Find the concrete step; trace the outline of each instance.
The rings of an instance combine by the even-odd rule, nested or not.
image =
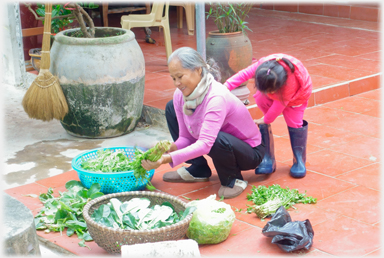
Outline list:
[[[16,199],[5,193],[3,193],[4,207],[5,212],[4,217],[3,225],[5,225],[5,239],[4,250],[6,255],[15,255],[19,256],[36,255],[41,255],[34,222],[34,218],[31,211],[22,203]]]

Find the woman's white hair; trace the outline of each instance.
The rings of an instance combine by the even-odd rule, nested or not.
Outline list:
[[[172,60],[176,58],[180,61],[181,65],[184,69],[195,70],[202,67],[202,78],[207,72],[212,74],[216,81],[220,82],[221,76],[220,69],[214,59],[210,58],[206,63],[198,52],[192,48],[188,47],[181,47],[176,50],[169,56],[168,61],[168,65]]]

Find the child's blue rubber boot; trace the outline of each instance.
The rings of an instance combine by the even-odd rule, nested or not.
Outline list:
[[[263,159],[259,166],[255,169],[255,174],[270,174],[276,171],[276,164],[274,152],[274,141],[271,126],[270,124],[261,124],[260,123],[259,128],[262,138],[263,143],[264,141],[265,147],[265,154]]]
[[[300,128],[294,128],[288,127],[289,135],[292,149],[293,153],[293,164],[290,170],[290,175],[295,178],[300,178],[305,177],[306,173],[306,166],[305,168],[306,156],[307,137],[308,131],[308,122],[303,119],[303,126]]]

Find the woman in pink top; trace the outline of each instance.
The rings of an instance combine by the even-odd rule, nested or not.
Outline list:
[[[285,54],[279,53],[264,57],[239,72],[227,80],[224,84],[230,90],[234,89],[247,80],[254,78],[257,91],[254,97],[257,105],[265,115],[261,118],[254,121],[259,127],[266,150],[264,158],[262,162],[256,170],[256,174],[268,174],[273,173],[276,169],[276,165],[274,153],[274,145],[273,136],[270,124],[282,113],[287,124],[293,153],[293,165],[290,170],[290,176],[297,178],[303,178],[306,174],[306,152],[308,125],[307,121],[303,120],[304,112],[308,104],[308,101],[312,91],[312,82],[309,73],[302,63],[296,58]]]
[[[265,148],[262,143],[260,131],[243,103],[224,86],[216,80],[220,80],[220,75],[217,64],[211,59],[206,63],[194,48],[184,47],[178,49],[172,53],[168,60],[169,71],[176,87],[173,99],[166,106],[166,118],[171,135],[174,140],[169,152],[165,154],[156,162],[146,160],[142,162],[142,166],[147,170],[158,168],[162,164],[169,163],[172,168],[184,162],[192,164],[188,167],[182,167],[174,171],[163,174],[163,180],[169,182],[197,182],[208,181],[212,171],[203,155],[207,155],[211,157],[221,183],[218,195],[227,198],[233,198],[242,193],[247,186],[247,181],[243,180],[241,171],[255,169],[263,159]]]

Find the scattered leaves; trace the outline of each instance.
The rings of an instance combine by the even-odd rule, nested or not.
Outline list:
[[[255,204],[253,205],[248,205],[247,212],[250,213],[254,212],[261,219],[265,218],[274,214],[279,207],[283,206],[287,209],[291,207],[297,203],[316,203],[318,199],[306,195],[306,193],[301,193],[296,189],[283,188],[279,185],[274,184],[274,185],[268,187],[261,185],[257,186],[252,186],[252,192],[247,194],[247,199]]]

